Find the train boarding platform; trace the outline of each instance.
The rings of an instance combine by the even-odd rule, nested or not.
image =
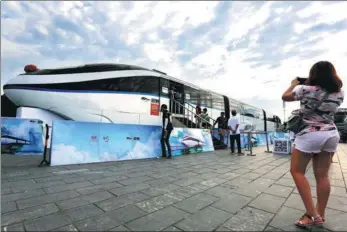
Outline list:
[[[151,159],[49,167],[37,167],[36,156],[16,156],[2,155],[1,186],[1,221],[2,231],[308,231],[297,227],[293,224],[304,212],[304,207],[289,172],[290,156],[263,152],[265,147],[255,147],[254,152],[257,156],[231,155],[229,150],[221,150],[207,153],[184,155],[170,159]],[[345,231],[347,227],[347,144],[340,144],[330,171],[332,189],[326,216],[327,221],[322,228],[314,227],[310,231]],[[307,175],[313,189],[315,182],[310,164]],[[315,191],[311,191],[315,197]]]

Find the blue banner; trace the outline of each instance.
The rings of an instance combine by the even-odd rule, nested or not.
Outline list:
[[[175,128],[172,132],[170,138],[170,143],[172,150],[172,155],[175,156],[179,155],[206,152],[214,151],[214,148],[211,135],[210,130],[203,129],[187,128]]]
[[[158,126],[121,124],[67,121],[54,121],[53,124],[51,152],[51,166],[61,165],[89,163],[113,161],[139,159],[160,157],[162,153],[160,140],[161,138],[162,127]],[[210,132],[208,130],[181,128],[175,128],[172,132],[170,138],[170,142],[172,149],[172,155],[175,156],[185,154],[209,151],[214,151]]]
[[[220,139],[226,145],[230,148],[230,142],[229,131],[227,130],[219,130],[215,128],[213,130],[213,137],[216,139]],[[252,145],[253,147],[262,146],[266,146],[266,137],[265,133],[259,132],[254,132],[251,137]],[[290,137],[289,133],[279,132],[268,132],[268,139],[269,145],[273,145],[274,141],[274,139],[279,138],[283,138],[290,139]],[[248,148],[248,134],[243,134],[243,131],[241,131],[241,147],[244,148]],[[236,140],[234,145],[236,149],[236,144]]]
[[[43,154],[44,150],[45,130],[44,125],[41,120],[32,119],[10,118],[1,118],[2,123],[1,128],[1,150],[2,154],[21,155]]]

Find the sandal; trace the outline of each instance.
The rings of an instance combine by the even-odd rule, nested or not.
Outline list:
[[[296,225],[300,227],[303,227],[315,225],[319,225],[324,223],[325,221],[325,219],[324,219],[320,216],[319,215],[314,217],[309,215],[306,212],[299,220],[295,222],[295,226]],[[309,218],[311,221],[312,222],[304,223],[302,222],[305,217]]]

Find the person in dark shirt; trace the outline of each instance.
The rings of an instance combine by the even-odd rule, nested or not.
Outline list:
[[[221,112],[220,116],[217,118],[213,125],[213,129],[217,123],[218,125],[218,131],[220,139],[221,142],[222,140],[223,142],[224,138],[223,130],[226,129],[227,123],[226,119],[225,114],[224,112]]]
[[[162,116],[162,134],[161,139],[162,153],[162,157],[166,157],[166,150],[165,143],[166,145],[168,150],[168,154],[167,158],[171,158],[172,157],[172,153],[171,148],[169,141],[170,135],[173,129],[173,125],[172,125],[170,116],[171,116],[170,112],[167,110],[167,106],[168,105],[164,104],[161,106]]]

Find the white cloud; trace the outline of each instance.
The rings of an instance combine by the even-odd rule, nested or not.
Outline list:
[[[143,159],[149,158],[153,158],[161,156],[161,145],[160,141],[161,133],[161,129],[158,129],[156,132],[152,132],[147,141],[144,143],[137,141],[132,151],[131,151],[125,156],[120,159],[122,160]]]
[[[169,51],[170,47],[164,46],[166,45],[161,42],[156,42],[158,43],[144,44],[144,52],[149,55],[149,59],[150,59],[155,62],[162,61],[167,63],[171,62],[174,54],[174,51]]]
[[[319,15],[318,19],[314,20],[316,25],[317,24],[323,23],[332,24],[338,22],[338,21],[346,19],[345,9],[346,7],[346,2],[338,2],[327,4],[326,3],[317,1],[318,2],[312,2],[312,3],[309,7],[305,8],[298,12],[297,11],[298,16],[303,18],[311,16],[315,14]]]
[[[1,56],[4,57],[19,58],[25,56],[30,56],[28,55],[36,56],[40,55],[37,49],[38,48],[37,44],[36,46],[27,46],[24,44],[16,43],[8,40],[4,38],[2,38],[1,41]]]
[[[78,151],[75,146],[62,144],[58,144],[52,147],[51,161],[51,165],[54,166],[60,165],[81,164],[86,163],[103,162],[98,159],[93,157],[89,152],[83,151]]]
[[[233,6],[230,10],[229,15],[230,15],[229,22],[229,31],[224,38],[228,41],[242,38],[245,35],[252,29],[258,27],[262,26],[263,23],[269,18],[270,14],[270,8],[273,2],[268,2],[263,6],[259,9],[253,6],[251,2],[243,2],[233,2]]]

